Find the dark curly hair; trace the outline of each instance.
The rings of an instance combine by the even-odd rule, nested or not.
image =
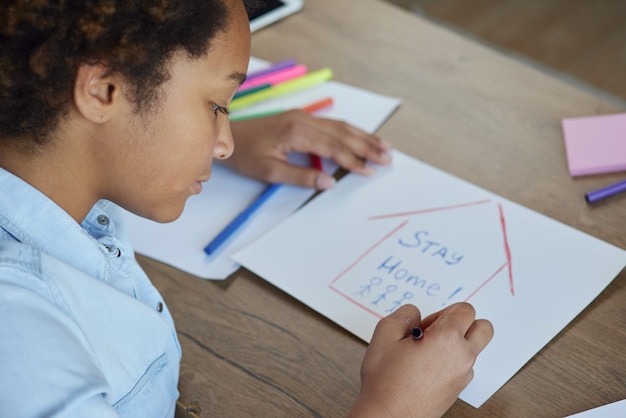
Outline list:
[[[80,64],[103,62],[111,73],[118,73],[125,77],[131,86],[131,98],[137,112],[150,104],[157,94],[157,89],[168,77],[167,63],[175,51],[184,50],[192,57],[199,57],[205,54],[212,38],[227,25],[228,8],[222,0],[3,0],[0,13],[0,140],[11,140],[26,136],[38,143],[45,142],[49,133],[57,127],[60,119],[69,109],[76,72]]]

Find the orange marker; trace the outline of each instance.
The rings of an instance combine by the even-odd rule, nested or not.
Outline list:
[[[302,109],[308,113],[313,113],[320,110],[333,105],[333,101],[332,97],[328,97],[318,101],[310,104],[303,107]]]

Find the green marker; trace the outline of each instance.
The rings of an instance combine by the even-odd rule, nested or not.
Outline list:
[[[235,122],[240,121],[253,119],[271,116],[282,113],[286,110],[273,110],[252,114],[237,116],[231,116],[230,119],[231,122]]]
[[[244,90],[238,92],[233,96],[233,100],[261,91],[272,87],[272,85],[270,84],[265,84],[261,85]]]

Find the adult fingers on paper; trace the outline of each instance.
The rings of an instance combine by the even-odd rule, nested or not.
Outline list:
[[[474,308],[471,304],[464,302],[455,303],[440,311],[437,318],[428,328],[437,327],[453,327],[458,331],[459,335],[464,336],[467,331],[474,322],[476,316],[476,312]]]
[[[329,174],[312,167],[309,159],[304,159],[303,165],[293,164],[289,161],[289,154],[298,148],[293,146],[293,142],[297,136],[284,120],[282,114],[273,116],[233,123],[232,127],[236,145],[233,155],[223,163],[243,175],[266,182],[275,184],[286,183],[309,188],[326,189],[335,185],[335,179]]]
[[[426,318],[421,324],[425,329],[425,338],[432,339],[438,339],[443,348],[453,350],[449,353],[454,359],[454,363],[458,373],[459,382],[465,387],[471,380],[473,376],[473,366],[478,355],[493,338],[493,326],[489,321],[475,318],[476,312],[472,305],[464,302],[460,302],[452,305]]]
[[[332,187],[337,183],[333,176],[316,168],[311,168],[289,163],[288,161],[278,158],[268,158],[260,161],[256,167],[259,173],[268,173],[266,180],[273,183],[288,183],[304,187],[313,188],[320,190],[324,190]]]
[[[469,304],[457,304],[429,317],[430,326],[426,328],[427,320],[419,321],[417,308],[405,305],[378,323],[361,368],[362,386],[355,410],[377,411],[385,415],[410,416],[441,416],[452,404],[466,385],[471,381],[473,374],[472,368],[477,354],[466,339],[466,333],[474,323],[474,310]],[[409,330],[418,324],[427,329],[425,337],[417,342],[408,336]]]
[[[318,155],[334,159],[341,167],[349,171],[364,175],[373,174],[373,169],[366,164],[367,161],[385,166],[391,162],[390,154],[391,144],[374,135],[369,134],[350,124],[340,121],[329,119],[317,118],[309,122],[314,123],[310,135],[303,137],[305,141],[302,146],[307,148],[307,152],[312,152]]]
[[[413,305],[408,304],[402,306],[391,314],[379,321],[375,330],[372,340],[376,339],[380,339],[392,341],[398,341],[408,336],[412,328],[420,326],[421,322],[421,314],[418,308]]]
[[[370,174],[372,169],[363,162],[367,160],[380,164],[386,164],[390,161],[388,153],[389,145],[379,139],[343,122],[315,118],[298,109],[272,116],[233,123],[232,127],[236,145],[235,153],[225,163],[242,174],[271,183],[288,183],[300,186],[322,189],[327,188],[332,180],[329,175],[320,174],[319,170],[286,165],[289,153],[309,153],[335,159],[343,168],[362,174]]]
[[[477,319],[469,328],[465,335],[466,339],[469,343],[475,354],[473,355],[478,355],[487,345],[493,337],[494,333],[494,328],[490,321],[482,319]]]
[[[476,313],[472,305],[463,302],[453,304],[446,308],[430,315],[422,320],[422,327],[426,333],[436,332],[438,328],[447,328],[456,329],[458,335],[464,336],[468,342],[475,356],[481,352],[492,339],[494,331],[491,322],[483,319],[475,319]]]

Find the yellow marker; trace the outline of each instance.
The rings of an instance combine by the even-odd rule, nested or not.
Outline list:
[[[276,97],[292,93],[324,82],[332,79],[332,72],[330,68],[325,68],[310,73],[275,85],[270,88],[238,98],[232,101],[229,107],[229,111],[234,111],[253,104]]]

